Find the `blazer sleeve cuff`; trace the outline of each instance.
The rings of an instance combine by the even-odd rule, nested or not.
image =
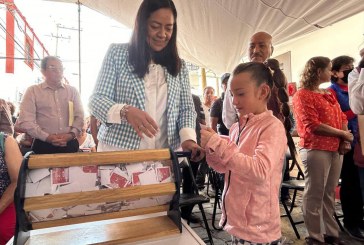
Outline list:
[[[107,113],[107,123],[120,124],[121,124],[120,111],[123,107],[126,104],[116,104],[112,106]]]
[[[196,131],[194,129],[190,128],[182,128],[179,133],[181,139],[181,143],[187,140],[194,140],[192,141],[197,142],[197,140]]]

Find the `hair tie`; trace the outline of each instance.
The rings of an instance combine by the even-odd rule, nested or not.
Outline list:
[[[266,61],[263,63],[264,65],[269,71],[272,77],[273,77],[275,71],[270,67],[267,61]]]

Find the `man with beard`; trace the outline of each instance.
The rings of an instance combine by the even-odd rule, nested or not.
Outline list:
[[[354,147],[357,142],[358,124],[357,115],[354,114],[349,105],[348,84],[348,75],[353,69],[354,58],[347,56],[340,56],[332,59],[332,68],[331,85],[329,89],[335,96],[340,105],[341,109],[348,119],[348,128],[354,136],[354,140],[352,143],[350,151],[344,155],[343,163],[341,173],[341,183],[340,196],[343,214],[344,216],[344,227],[346,232],[353,238],[364,242],[364,235],[363,211],[363,203],[361,193],[359,176],[357,167],[354,163],[353,155],[354,151]]]

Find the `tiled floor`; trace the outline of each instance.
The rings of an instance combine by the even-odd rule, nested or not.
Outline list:
[[[304,224],[297,225],[298,231],[302,239],[297,239],[291,226],[289,222],[288,218],[283,217],[281,220],[282,234],[286,239],[285,244],[294,244],[301,245],[305,244],[304,239],[307,235],[307,232]],[[231,237],[227,232],[223,231],[217,231],[212,228],[211,223],[213,208],[213,204],[214,200],[212,197],[209,203],[204,204],[204,208],[212,234],[214,243],[216,245],[225,245],[231,243]],[[195,207],[193,211],[195,215],[201,218],[201,224],[189,224],[194,230],[202,239],[208,243],[207,234],[202,221],[202,217],[198,208],[199,207]],[[298,207],[294,208],[292,215],[294,220],[302,220],[301,202],[301,198],[302,197],[298,196],[297,203]],[[349,237],[346,233],[342,232],[340,236],[347,241],[349,245],[357,245],[364,244],[364,242],[360,242],[353,239]],[[339,203],[337,206],[337,214],[341,215],[341,206]],[[217,213],[217,220],[216,224],[218,224],[218,220],[220,219],[221,212],[218,208]],[[281,205],[281,214],[285,213],[283,208]]]

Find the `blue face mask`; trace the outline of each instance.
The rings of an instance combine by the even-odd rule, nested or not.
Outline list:
[[[351,69],[343,71],[344,77],[340,79],[346,84],[348,84],[348,77],[349,73],[354,69]]]

